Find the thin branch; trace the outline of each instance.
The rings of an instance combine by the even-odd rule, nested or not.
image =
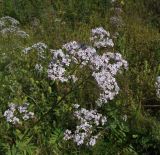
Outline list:
[[[35,123],[32,127],[32,128],[36,125],[44,118],[46,117],[44,116],[47,116],[51,111],[52,113],[53,108],[51,107],[47,112],[43,114],[39,120],[38,119],[36,123],[35,121]],[[60,99],[56,104],[57,105],[61,103],[67,96],[75,90],[75,89],[72,88],[69,92]],[[30,127],[26,132],[21,139],[22,141],[24,139],[31,129]],[[82,85],[86,80],[90,78],[90,77],[89,75],[86,79],[77,85],[78,87]]]
[[[153,108],[160,107],[160,105],[144,105],[144,107],[149,107]]]

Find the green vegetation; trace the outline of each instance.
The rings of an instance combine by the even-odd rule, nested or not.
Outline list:
[[[118,0],[114,2],[110,0],[30,0],[0,0],[0,17],[9,16],[17,19],[20,23],[19,27],[30,36],[26,38],[21,38],[15,35],[4,35],[0,33],[0,102],[1,106],[0,111],[0,155],[101,155],[160,155],[160,100],[156,95],[156,89],[155,84],[157,76],[160,76],[160,0]],[[115,98],[104,105],[102,109],[92,103],[98,98],[99,90],[93,77],[87,77],[92,73],[87,67],[78,70],[76,74],[81,77],[80,84],[86,78],[85,82],[80,85],[63,83],[49,79],[47,74],[48,66],[52,58],[52,55],[49,49],[59,49],[66,43],[75,40],[83,44],[90,44],[91,28],[102,27],[111,32],[111,37],[117,32],[119,33],[118,37],[112,37],[115,44],[113,51],[118,51],[128,63],[128,70],[124,70],[121,74],[116,75],[117,82],[120,88],[120,92]],[[85,108],[97,109],[107,117],[107,122],[102,131],[102,136],[98,139],[96,144],[92,147],[84,145],[78,146],[72,141],[67,141],[63,140],[65,129],[75,129],[76,122],[73,118],[72,113],[75,102]],[[7,110],[10,103],[15,103],[21,105],[26,102],[30,103],[29,110],[34,113],[35,117],[19,124],[14,124],[7,122],[4,113]],[[48,46],[44,54],[45,59],[41,58],[34,49],[27,55],[22,52],[24,48],[29,47],[38,42],[43,42]],[[110,18],[117,15],[122,21],[121,26],[114,25]],[[38,72],[35,68],[36,63],[43,65],[43,72]],[[120,8],[120,13],[115,11],[116,8]],[[102,49],[102,53],[107,52]],[[73,87],[74,91],[71,91]]]

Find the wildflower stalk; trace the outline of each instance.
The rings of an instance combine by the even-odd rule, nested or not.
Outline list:
[[[53,111],[53,105],[47,112],[42,115],[40,119],[36,121],[32,127],[33,128],[41,122],[45,117],[46,116],[51,112]],[[57,105],[61,103],[66,97],[72,93],[75,89],[72,89],[73,88],[72,86],[71,90],[59,100],[56,104]],[[22,141],[24,139],[31,130],[31,128],[29,128],[25,133],[21,139]],[[84,81],[85,83],[87,79],[88,80],[90,77],[89,75],[87,78],[77,85],[77,87],[81,87],[79,86],[83,85]]]

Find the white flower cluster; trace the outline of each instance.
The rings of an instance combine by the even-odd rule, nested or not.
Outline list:
[[[39,42],[34,44],[30,47],[24,48],[23,51],[24,54],[28,54],[30,51],[34,50],[38,52],[38,56],[42,58],[45,58],[44,55],[46,48],[47,50],[47,45],[46,44],[42,42]]]
[[[71,41],[73,42],[65,43],[67,44],[63,45],[63,48],[67,51],[71,52],[80,48],[81,47],[80,44],[79,44],[75,41]]]
[[[31,118],[34,118],[34,114],[33,112],[29,112],[28,109],[29,103],[24,103],[24,104],[19,106],[13,103],[12,102],[9,106],[9,109],[4,112],[4,116],[6,117],[7,122],[14,124],[20,124],[23,120],[25,121]]]
[[[64,45],[63,44],[63,49],[68,53],[71,59],[71,61],[75,63],[76,64],[82,64],[80,65],[84,66],[88,64],[89,61],[90,63],[91,58],[96,54],[96,50],[93,48],[89,46],[83,45],[80,44],[75,41],[67,43]]]
[[[156,84],[155,82],[156,88],[156,94],[159,99],[160,97],[160,76],[158,76],[156,80]]]
[[[94,67],[92,68],[95,68],[92,75],[95,79],[97,81],[98,85],[102,91],[98,100],[96,101],[99,106],[103,105],[101,104],[103,103],[107,103],[109,99],[110,100],[113,100],[114,96],[118,94],[119,90],[119,88],[115,78],[115,76],[119,70],[123,67],[124,67],[126,70],[128,66],[127,61],[123,60],[121,54],[117,53],[112,53],[108,52],[106,53],[105,53],[101,56],[96,56],[94,60],[94,57],[92,61]]]
[[[64,52],[60,49],[55,51],[54,50],[53,57],[53,58],[50,64],[49,65],[48,73],[48,77],[52,79],[53,80],[61,80],[59,81],[64,82],[68,81],[68,77],[65,74],[66,70],[65,68],[70,65],[71,59],[70,59],[68,54],[64,54]]]
[[[95,79],[96,80],[98,85],[102,92],[99,99],[97,100],[97,104],[101,106],[103,102],[105,104],[108,100],[112,100],[118,93],[119,92],[119,88],[117,83],[115,77],[118,72],[123,66],[126,70],[128,66],[127,61],[123,60],[121,54],[108,52],[103,54],[104,55],[98,55],[95,48],[79,44],[75,41],[63,45],[63,49],[55,50],[53,54],[53,58],[50,64],[49,65],[48,73],[48,77],[52,79],[53,80],[58,80],[62,82],[67,82],[70,78],[71,80],[71,76],[76,76],[74,75],[68,75],[66,71],[70,66],[72,64],[81,64],[81,67],[88,65],[92,69],[93,73],[92,75]],[[101,36],[109,35],[109,32],[108,32],[101,28],[97,28],[92,30],[94,34],[103,35]]]
[[[76,130],[74,131],[73,132],[67,129],[64,134],[64,140],[68,140],[72,139],[77,145],[80,145],[85,144],[89,146],[94,146],[96,143],[96,141],[99,136],[99,134],[97,134],[95,135],[96,130],[98,130],[98,128],[104,126],[104,125],[107,121],[107,118],[101,114],[96,111],[98,110],[87,110],[83,108],[79,109],[79,105],[77,104],[74,105],[75,110],[74,114],[75,118],[79,121],[79,125],[76,126]]]
[[[52,50],[53,54],[53,58],[49,65],[48,72],[48,77],[53,80],[57,80],[61,82],[66,82],[71,79],[75,82],[79,79],[72,73],[70,74],[71,67],[75,65],[82,67],[87,65],[92,71],[92,76],[94,77],[101,92],[99,97],[96,102],[100,107],[104,103],[108,103],[108,100],[112,100],[119,92],[119,88],[117,82],[115,78],[118,72],[121,72],[121,68],[128,69],[128,63],[122,57],[120,53],[115,53],[107,52],[101,55],[97,53],[96,49],[90,46],[78,44],[75,40],[62,46],[62,49],[56,50]],[[106,117],[99,113],[95,110],[87,110],[83,108],[79,109],[79,104],[74,105],[75,109],[74,115],[78,120],[80,124],[76,126],[76,130],[72,131],[67,129],[64,134],[64,139],[68,140],[72,139],[77,145],[87,144],[85,145],[91,146],[95,145],[96,141],[100,134],[99,135],[98,129],[102,127],[107,121]],[[105,30],[101,27],[92,30],[92,34],[91,41],[93,41],[96,48],[105,47],[112,47],[115,45],[110,37],[110,33]]]
[[[22,31],[19,27],[19,23],[20,25],[19,21],[18,21],[15,19],[11,17],[7,16],[0,18],[0,32],[3,36],[7,34],[11,34],[11,33],[17,36],[20,36],[22,38],[26,38],[30,36],[24,31]]]
[[[66,82],[70,79],[73,79],[73,78],[70,77],[75,77],[76,76],[74,75],[67,75],[66,73],[66,69],[70,67],[71,64],[78,64],[82,67],[88,64],[96,53],[96,51],[94,48],[87,46],[83,46],[79,44],[75,41],[71,42],[70,42],[64,45],[63,44],[63,49],[56,50],[52,50],[54,51],[52,60],[50,64],[49,65],[48,73],[48,77],[52,79],[53,80],[58,80],[62,82]],[[74,78],[73,82],[74,80],[75,82],[75,78]],[[67,52],[67,54],[64,53]]]
[[[114,45],[114,44],[111,38],[110,37],[110,33],[103,29],[103,27],[97,27],[99,28],[92,29],[92,35],[90,39],[93,43],[94,47],[98,48],[105,47],[113,47]]]

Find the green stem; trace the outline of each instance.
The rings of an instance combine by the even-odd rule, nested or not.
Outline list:
[[[42,121],[44,117],[45,119],[45,115],[46,117],[51,111],[52,113],[53,107],[51,107],[47,112],[42,115],[40,119],[36,122],[35,123],[32,127],[32,128],[38,124],[40,121],[41,123],[41,119]],[[71,89],[68,93],[61,98],[56,104],[57,105],[61,103],[68,95],[72,93],[75,89]],[[23,140],[27,134],[28,134],[31,129],[30,127],[23,136],[21,140]],[[86,80],[90,78],[90,76],[87,77],[87,78],[77,85],[78,87],[82,85]]]

